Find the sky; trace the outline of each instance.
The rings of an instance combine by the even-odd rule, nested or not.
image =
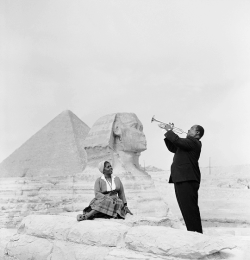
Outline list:
[[[25,0],[0,0],[0,163],[38,131],[64,110],[70,110],[90,127],[102,116],[118,112],[134,112],[142,122],[147,140],[147,150],[142,153],[140,159],[140,165],[153,165],[162,169],[169,169],[173,156],[166,148],[164,142],[164,132],[151,119],[153,115],[159,120],[167,123],[172,122],[178,127],[186,131],[193,125],[198,124],[204,127],[205,133],[202,139],[202,151],[199,163],[201,167],[207,167],[210,161],[212,167],[245,164],[250,164],[250,101],[250,2],[241,0],[128,0],[124,1],[116,0],[45,0],[41,1]]]

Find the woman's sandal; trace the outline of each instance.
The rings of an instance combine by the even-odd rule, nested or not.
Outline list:
[[[78,214],[77,217],[77,221],[80,221],[87,220],[87,219],[86,215],[80,214]]]

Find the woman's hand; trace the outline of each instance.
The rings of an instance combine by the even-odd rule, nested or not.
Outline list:
[[[125,212],[125,216],[128,212],[130,215],[134,215],[133,214],[126,205],[124,208]]]

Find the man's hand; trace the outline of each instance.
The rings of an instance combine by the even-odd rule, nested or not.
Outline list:
[[[166,130],[167,131],[174,129],[172,128],[174,127],[170,124],[166,124],[162,123],[158,125],[159,127]]]
[[[124,208],[125,212],[125,216],[128,212],[130,215],[134,215],[133,214],[126,205]]]

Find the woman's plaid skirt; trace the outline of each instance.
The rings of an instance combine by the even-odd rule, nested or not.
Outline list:
[[[123,201],[117,197],[114,201],[110,196],[105,196],[102,198],[97,199],[95,198],[92,200],[87,208],[83,210],[83,213],[85,213],[89,211],[88,208],[90,207],[92,209],[109,216],[115,218],[119,218],[119,217],[124,219],[125,217],[125,213]]]

